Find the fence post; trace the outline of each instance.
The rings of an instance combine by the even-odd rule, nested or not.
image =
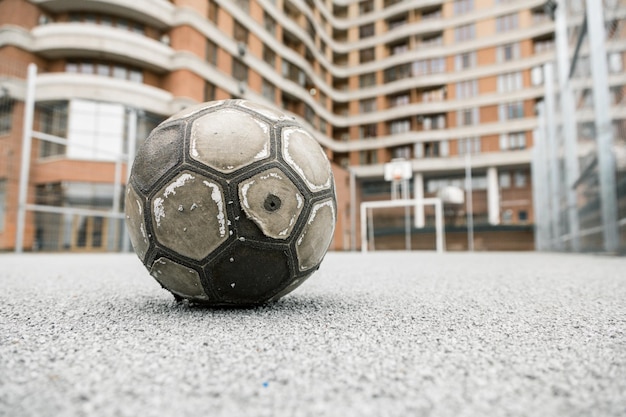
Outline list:
[[[579,171],[576,117],[568,117],[564,115],[576,115],[575,102],[569,76],[570,65],[568,44],[566,1],[561,0],[556,10],[555,22],[556,40],[556,53],[560,95],[561,118],[563,126],[565,161],[565,187],[564,191],[566,195],[568,224],[571,238],[571,251],[580,252],[580,229],[577,202],[577,194],[574,186],[580,175]]]
[[[33,62],[28,65],[26,92],[24,104],[24,114],[22,138],[22,149],[20,171],[18,194],[18,206],[16,230],[15,253],[22,253],[23,251],[25,228],[29,177],[32,142],[32,137],[34,117],[35,97],[35,86],[37,74],[37,67]]]
[[[544,103],[545,117],[545,135],[547,146],[548,168],[550,188],[550,217],[552,241],[551,249],[561,251],[563,247],[561,239],[560,220],[560,180],[558,158],[558,147],[556,131],[555,102],[554,73],[552,63],[549,62],[544,65],[544,73],[545,95]]]
[[[608,76],[607,55],[605,43],[606,38],[604,20],[603,2],[595,0],[586,0],[586,11],[588,30],[591,69],[593,84],[593,100],[594,104],[599,182],[604,244],[604,250],[608,252],[618,252],[619,244],[617,213],[616,171],[613,153],[613,136],[611,118]]]

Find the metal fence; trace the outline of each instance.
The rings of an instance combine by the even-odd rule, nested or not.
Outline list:
[[[626,99],[623,95],[626,91],[626,0],[562,0],[557,2],[552,1],[555,23],[555,60],[546,64],[535,75],[543,79],[546,97],[537,103],[539,122],[535,135],[535,147],[533,153],[533,189],[536,219],[536,249],[541,250],[620,253],[626,252]]]
[[[76,98],[65,100],[47,100],[38,93],[37,69],[33,64],[5,63],[0,68],[0,201],[0,250],[33,251],[128,251],[130,247],[123,219],[124,191],[130,165],[139,139],[144,138],[161,119],[121,104]]]

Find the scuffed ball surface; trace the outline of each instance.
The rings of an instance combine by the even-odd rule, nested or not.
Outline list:
[[[126,192],[126,218],[131,241],[137,255],[154,278],[177,297],[199,303],[220,306],[253,305],[275,300],[295,289],[318,269],[332,240],[336,218],[336,198],[331,166],[323,150],[311,135],[290,117],[274,109],[244,100],[223,100],[190,107],[171,117],[154,129],[138,150]]]

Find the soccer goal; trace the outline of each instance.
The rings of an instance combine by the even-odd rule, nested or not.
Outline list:
[[[360,209],[361,235],[361,249],[362,253],[368,252],[368,234],[373,242],[373,228],[372,221],[373,215],[372,210],[382,208],[405,207],[415,207],[427,205],[433,205],[435,210],[436,252],[443,253],[445,249],[444,220],[443,219],[443,204],[441,198],[427,198],[423,199],[406,199],[379,201],[361,202]],[[407,228],[406,232],[408,237],[411,229]]]

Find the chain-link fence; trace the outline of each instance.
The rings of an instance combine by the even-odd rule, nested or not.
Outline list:
[[[124,191],[128,172],[138,141],[145,137],[163,118],[119,104],[83,99],[42,100],[37,98],[37,76],[35,67],[17,63],[3,63],[0,81],[2,96],[0,100],[0,250],[33,251],[117,251],[130,249],[123,218]]]
[[[575,0],[571,1],[548,2],[555,5],[555,60],[545,65],[540,72],[545,88],[545,98],[537,103],[539,121],[533,158],[533,179],[536,220],[536,247],[540,250],[586,251],[615,253],[626,251],[626,100],[624,96],[626,85],[624,66],[626,61],[626,0]]]

